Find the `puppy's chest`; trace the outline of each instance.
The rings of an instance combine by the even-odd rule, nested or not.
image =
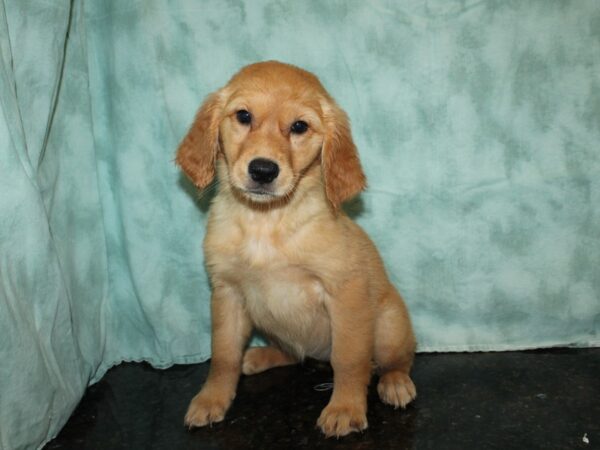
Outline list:
[[[214,231],[207,236],[207,247],[211,249],[207,255],[209,264],[218,272],[232,275],[236,278],[288,267],[297,263],[290,256],[294,248],[294,241],[279,231],[275,225],[262,223],[247,223],[242,225],[234,222]]]
[[[248,268],[254,268],[260,270],[269,268],[269,266],[286,265],[290,263],[287,253],[288,249],[286,244],[277,232],[273,231],[268,233],[264,232],[248,233],[242,238],[237,252],[233,255],[237,263]]]
[[[315,328],[327,334],[328,322],[325,306],[328,297],[321,280],[300,261],[292,242],[282,242],[280,236],[267,233],[263,230],[259,233],[234,236],[230,242],[236,244],[224,246],[220,249],[214,248],[210,263],[211,270],[220,277],[229,281],[241,290],[248,313],[256,326],[278,340],[296,354],[300,355],[309,354],[316,357],[324,355],[322,347],[327,341],[327,337],[315,334]]]
[[[320,280],[305,270],[291,266],[282,266],[266,271],[248,268],[239,279],[239,286],[243,294],[246,310],[255,326],[276,342],[288,352],[300,358],[310,356],[319,359],[328,359],[330,345],[330,325],[326,308],[327,294]]]
[[[298,259],[289,254],[294,253],[290,243],[286,244],[276,237],[265,233],[257,233],[245,237],[239,244],[237,250],[223,255],[223,268],[228,271],[228,278],[232,279],[242,290],[250,311],[255,310],[264,313],[270,313],[277,316],[280,309],[284,315],[288,310],[308,310],[317,306],[322,302],[324,293],[323,287],[317,276],[309,271]]]

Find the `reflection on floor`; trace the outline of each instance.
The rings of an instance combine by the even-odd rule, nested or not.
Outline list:
[[[146,364],[126,363],[112,369],[99,383],[90,387],[79,406],[57,438],[47,445],[45,449],[225,449],[252,448],[261,449],[322,448],[377,449],[514,449],[551,449],[600,448],[600,348],[592,349],[560,349],[524,352],[454,354],[418,354],[412,376],[418,391],[418,399],[405,410],[396,410],[381,403],[377,397],[375,378],[371,384],[369,396],[368,431],[339,439],[325,439],[314,426],[320,412],[327,402],[331,392],[315,389],[318,385],[332,381],[332,373],[328,365],[310,361],[301,366],[275,369],[261,374],[242,378],[236,399],[224,422],[207,428],[188,431],[183,425],[183,417],[189,401],[199,388],[207,375],[208,363],[157,370]]]

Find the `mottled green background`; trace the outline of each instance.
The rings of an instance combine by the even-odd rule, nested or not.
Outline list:
[[[200,249],[207,206],[173,164],[174,152],[203,97],[223,84],[242,64],[276,58],[314,71],[348,113],[371,188],[348,208],[379,245],[391,276],[404,295],[412,313],[421,351],[521,349],[557,345],[600,345],[600,2],[538,0],[322,1],[0,0],[0,448],[33,447],[57,433],[89,384],[121,360],[146,360],[159,367],[209,358],[209,290]]]

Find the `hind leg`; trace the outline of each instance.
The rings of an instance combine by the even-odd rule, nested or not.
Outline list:
[[[273,346],[269,346],[265,347],[255,347],[247,349],[243,358],[242,370],[243,374],[248,375],[256,374],[267,370],[276,367],[291,365],[298,363],[298,359],[293,357],[279,349]]]
[[[416,389],[409,375],[413,360],[416,344],[406,306],[398,293],[394,289],[382,305],[377,318],[375,336],[375,360],[380,376],[377,388],[380,398],[384,403],[403,408],[416,397]]]

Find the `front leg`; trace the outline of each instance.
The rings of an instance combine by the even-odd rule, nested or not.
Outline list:
[[[317,424],[327,437],[333,436],[340,437],[355,431],[362,431],[368,427],[366,416],[367,406],[367,390],[371,375],[371,367],[374,333],[374,316],[373,307],[368,297],[367,280],[359,276],[346,283],[344,287],[328,305],[332,334],[332,345],[331,362],[334,373],[334,386],[331,400],[319,417]]]
[[[240,376],[243,351],[252,329],[251,322],[243,308],[243,299],[240,293],[232,287],[215,282],[211,299],[212,349],[212,357],[208,377],[200,392],[192,399],[185,417],[185,424],[190,427],[199,427],[222,421],[226,412],[235,396],[238,381]]]

